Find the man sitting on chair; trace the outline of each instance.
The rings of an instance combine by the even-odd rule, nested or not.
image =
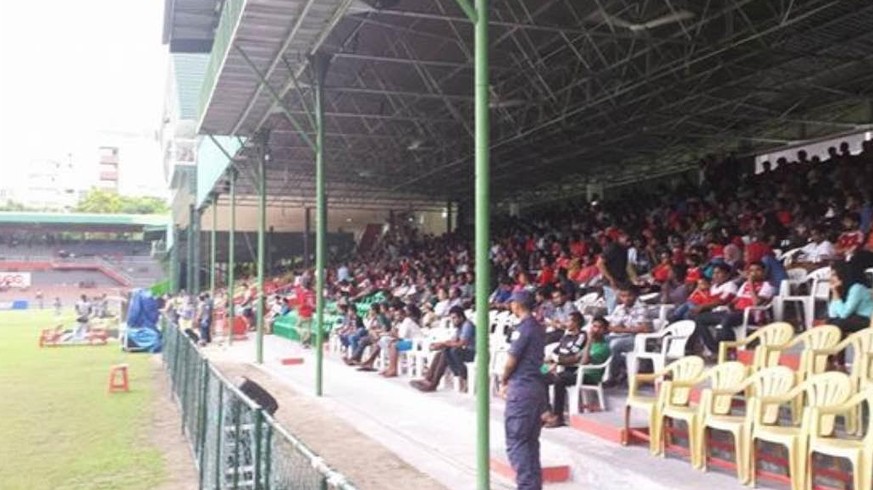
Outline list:
[[[564,413],[566,402],[566,387],[576,385],[578,365],[595,364],[602,364],[609,358],[610,352],[608,344],[603,338],[608,328],[608,323],[604,317],[597,317],[593,320],[586,341],[586,334],[581,330],[583,321],[582,315],[576,311],[570,314],[571,321],[559,343],[553,352],[553,357],[547,360],[549,371],[546,376],[547,383],[554,385],[554,395],[550,411],[543,415],[544,426],[548,428],[558,427],[564,425]],[[594,384],[599,383],[603,375],[603,369],[598,372],[592,371],[584,374],[583,379],[584,384]]]
[[[775,295],[775,290],[771,284],[765,280],[764,265],[759,262],[751,262],[746,270],[747,280],[740,288],[736,296],[729,305],[722,311],[713,311],[696,315],[695,335],[699,335],[710,354],[716,354],[718,350],[718,344],[722,341],[730,341],[735,339],[733,328],[743,324],[744,312],[747,308],[763,305]],[[761,315],[750,315],[750,322],[757,325],[764,323]],[[716,334],[714,337],[710,329],[715,326]]]
[[[420,391],[429,392],[435,391],[447,368],[451,369],[454,375],[461,379],[461,391],[466,392],[467,388],[467,369],[465,363],[473,361],[475,356],[475,326],[468,320],[462,307],[455,306],[450,309],[449,317],[457,330],[452,339],[444,342],[437,342],[430,345],[430,349],[437,351],[425,376],[425,380],[414,380],[409,383]]]

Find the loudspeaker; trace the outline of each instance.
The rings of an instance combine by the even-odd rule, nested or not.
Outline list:
[[[279,406],[275,398],[265,389],[258,384],[245,377],[243,382],[239,387],[240,391],[261,407],[266,412],[272,416],[277,411]]]

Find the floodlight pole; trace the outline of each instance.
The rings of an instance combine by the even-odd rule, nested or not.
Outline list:
[[[265,239],[266,217],[266,165],[267,155],[266,148],[267,140],[266,135],[261,135],[257,142],[258,168],[257,176],[258,194],[258,225],[257,248],[257,287],[256,310],[256,364],[263,364],[264,309],[265,303],[264,285],[265,275]]]
[[[474,53],[475,65],[474,85],[475,107],[475,302],[477,334],[476,339],[477,433],[477,490],[488,490],[490,486],[490,424],[489,359],[489,326],[488,303],[490,284],[489,242],[490,238],[490,216],[489,211],[490,175],[489,64],[488,52],[489,46],[488,19],[489,0],[474,0],[475,11],[471,11],[468,0],[458,0],[461,7],[474,23]]]
[[[315,270],[316,280],[316,312],[315,317],[316,339],[315,353],[316,357],[316,396],[323,396],[323,379],[324,305],[326,245],[326,229],[327,221],[324,166],[324,82],[330,61],[327,56],[315,54],[310,63],[315,72],[316,87],[315,91],[316,153],[316,266]]]
[[[226,327],[229,333],[227,338],[228,345],[231,345],[233,340],[233,327],[235,316],[234,292],[235,272],[235,242],[236,220],[236,184],[237,172],[231,160],[231,166],[228,172],[229,176],[230,210],[230,222],[228,236],[228,275],[226,287],[227,291],[227,306]]]

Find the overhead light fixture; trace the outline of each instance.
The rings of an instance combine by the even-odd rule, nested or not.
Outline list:
[[[681,10],[659,17],[653,19],[646,22],[638,23],[629,22],[615,16],[608,14],[601,10],[597,10],[589,18],[589,20],[605,23],[614,27],[624,28],[634,32],[639,32],[681,21],[690,19],[695,17],[694,13],[687,10]]]

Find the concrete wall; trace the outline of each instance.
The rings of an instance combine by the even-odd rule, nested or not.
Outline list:
[[[390,211],[384,210],[334,209],[328,212],[328,231],[356,233],[363,231],[367,224],[383,224],[389,221]],[[301,207],[268,207],[266,224],[268,229],[272,226],[275,232],[296,232],[303,231],[305,227],[305,209]],[[416,213],[414,220],[421,231],[428,233],[441,234],[446,231],[446,219],[441,212]],[[257,206],[236,206],[236,231],[257,231]],[[217,230],[224,231],[229,229],[230,221],[229,206],[218,206]],[[204,231],[211,230],[212,222],[212,214],[214,207],[210,206],[203,214],[201,225]],[[312,231],[316,230],[316,215],[314,207],[310,212]]]

